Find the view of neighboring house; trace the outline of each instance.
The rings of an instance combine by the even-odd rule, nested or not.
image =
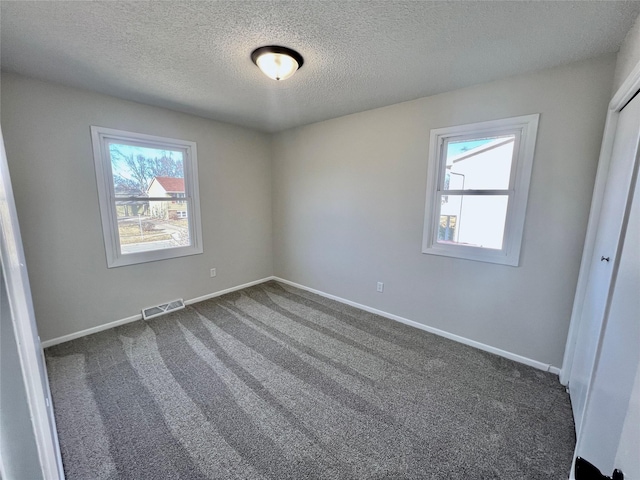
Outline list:
[[[440,213],[440,226],[438,234],[438,242],[450,242],[498,249],[502,248],[503,237],[508,201],[507,195],[473,196],[470,191],[468,195],[443,195]],[[505,190],[509,189],[514,142],[514,136],[507,136],[498,138],[454,156],[447,156],[444,190],[458,191],[489,190]]]
[[[149,209],[151,217],[166,219],[176,219],[187,218],[187,206],[185,198],[185,194],[184,179],[171,177],[154,177],[147,191],[147,195],[151,198],[168,197],[172,199],[167,201],[149,200]]]

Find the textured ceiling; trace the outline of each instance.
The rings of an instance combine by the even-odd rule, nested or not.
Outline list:
[[[412,99],[530,71],[617,51],[640,10],[640,2],[605,2],[389,1],[127,1],[34,2],[1,0],[1,69],[271,132]],[[250,61],[251,50],[266,44],[280,44],[299,50],[306,63],[293,78],[278,83],[264,76]]]

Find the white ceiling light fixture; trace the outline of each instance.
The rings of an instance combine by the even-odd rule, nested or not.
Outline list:
[[[303,57],[297,52],[291,49],[280,46],[264,46],[258,48],[252,52],[251,59],[265,75],[277,81],[286,79],[292,76],[303,65],[304,61]]]

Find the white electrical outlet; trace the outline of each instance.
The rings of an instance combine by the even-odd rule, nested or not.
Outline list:
[[[377,292],[382,293],[384,289],[384,283],[382,282],[377,282]]]
[[[210,271],[210,277],[216,277],[216,268],[211,268]]]

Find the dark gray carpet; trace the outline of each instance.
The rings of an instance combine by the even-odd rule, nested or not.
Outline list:
[[[567,479],[575,439],[569,400],[557,377],[279,283],[270,282],[190,306],[184,310],[146,322],[139,321],[46,349],[46,355],[65,470],[68,479],[442,479]]]

